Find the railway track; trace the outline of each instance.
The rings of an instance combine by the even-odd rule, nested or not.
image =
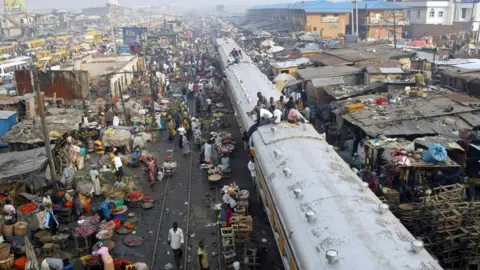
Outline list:
[[[170,200],[174,198],[171,195],[172,191],[175,192],[175,189],[179,189],[179,187],[172,184],[174,183],[178,184],[184,177],[179,176],[180,171],[188,171],[187,182],[181,184],[186,184],[187,193],[186,196],[186,222],[184,223],[180,220],[176,220],[178,223],[180,228],[184,230],[184,234],[185,242],[183,246],[184,250],[183,255],[185,259],[183,263],[184,270],[187,266],[187,255],[189,234],[188,227],[190,215],[191,195],[192,164],[193,160],[193,156],[191,152],[189,159],[188,159],[186,168],[182,166],[175,169],[172,176],[167,177],[163,180],[164,186],[163,199],[161,204],[161,208],[159,220],[155,235],[155,243],[154,245],[151,263],[151,269],[162,269],[164,262],[161,262],[162,257],[162,253],[159,252],[161,240],[165,240],[167,236],[167,231],[172,227],[172,222],[168,223],[171,211],[178,202]],[[177,161],[176,159],[177,150],[182,150],[176,147],[179,137],[175,137],[173,141],[173,150],[170,155],[173,161]],[[173,255],[170,249],[168,249],[170,253],[167,262],[173,261]]]

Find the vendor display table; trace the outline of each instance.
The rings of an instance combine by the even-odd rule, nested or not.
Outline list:
[[[56,211],[55,214],[58,220],[58,222],[67,224],[71,222],[73,220],[71,220],[73,212],[73,208],[68,208],[62,207],[62,208]]]

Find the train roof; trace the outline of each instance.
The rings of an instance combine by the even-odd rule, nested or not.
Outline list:
[[[299,269],[390,269],[411,269],[434,270],[443,269],[425,249],[416,254],[411,251],[411,242],[415,239],[411,234],[390,211],[382,215],[378,210],[381,202],[375,194],[368,189],[363,192],[360,188],[361,180],[332,148],[322,138],[310,124],[299,127],[283,122],[275,126],[276,130],[272,131],[273,125],[260,126],[252,136],[254,143],[257,162],[260,166],[270,193],[274,201],[277,214],[280,219],[291,249],[297,261]],[[329,265],[325,255],[330,248],[338,252],[338,263]],[[315,220],[311,223],[306,217],[306,211],[313,211]],[[297,198],[293,191],[301,187],[303,196]]]
[[[278,100],[282,94],[274,85],[258,68],[244,52],[240,64],[231,64],[227,61],[233,63],[234,59],[228,54],[235,48],[239,49],[240,48],[232,39],[226,38],[217,39],[218,50],[222,67],[225,68],[224,72],[231,86],[230,93],[236,103],[233,107],[236,109],[236,113],[239,114],[243,122],[243,128],[247,129],[255,123],[255,116],[249,116],[245,113],[252,111],[258,101],[257,94],[260,91],[268,100],[271,96],[276,100]]]
[[[290,250],[294,253],[299,269],[311,270],[326,269],[342,270],[347,269],[380,269],[437,270],[442,269],[436,260],[425,250],[415,253],[411,252],[411,241],[415,239],[390,211],[380,215],[378,208],[381,201],[368,188],[365,192],[360,189],[361,180],[312,126],[308,124],[295,125],[284,122],[277,125],[261,125],[251,138],[254,144],[257,163],[262,170],[269,191],[274,201],[274,205],[277,216],[281,221]],[[256,93],[259,91],[268,98],[272,96],[277,100],[281,94],[253,63],[244,52],[241,63],[229,66],[229,61],[233,61],[229,54],[233,48],[240,48],[232,39],[222,39],[217,39],[219,56],[230,84],[231,98],[238,117],[244,122],[244,128],[248,129],[255,122],[254,118],[245,114],[253,109],[257,101]],[[328,264],[325,254],[330,248],[338,252],[338,263]],[[314,222],[307,221],[306,211],[315,211]],[[293,191],[301,187],[303,195],[298,199]],[[246,95],[251,98],[249,103]]]

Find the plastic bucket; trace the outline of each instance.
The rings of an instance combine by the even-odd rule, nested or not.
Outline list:
[[[119,198],[114,200],[115,207],[119,207],[124,205],[124,200],[123,198]]]
[[[15,263],[15,267],[19,270],[24,270],[27,262],[27,258],[25,257],[21,257],[17,259],[16,259],[14,263]]]
[[[91,204],[84,204],[83,207],[83,212],[86,213],[90,213],[91,209]]]
[[[68,265],[63,268],[65,270],[73,270],[73,263],[71,260]]]
[[[121,220],[116,218],[112,219],[113,223],[114,222],[117,229],[120,228],[121,224]]]

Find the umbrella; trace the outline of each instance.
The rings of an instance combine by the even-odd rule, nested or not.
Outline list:
[[[254,57],[260,54],[258,51],[252,50],[250,51],[246,54],[250,57]]]
[[[273,54],[284,50],[284,48],[280,46],[274,46],[272,47],[268,50],[267,51],[268,53]]]
[[[271,40],[267,39],[268,40],[263,40],[265,41],[261,42],[261,46],[267,47],[271,47],[275,45],[275,42]]]
[[[273,82],[286,81],[296,80],[295,77],[289,74],[283,73],[281,73],[277,75],[273,80]]]

